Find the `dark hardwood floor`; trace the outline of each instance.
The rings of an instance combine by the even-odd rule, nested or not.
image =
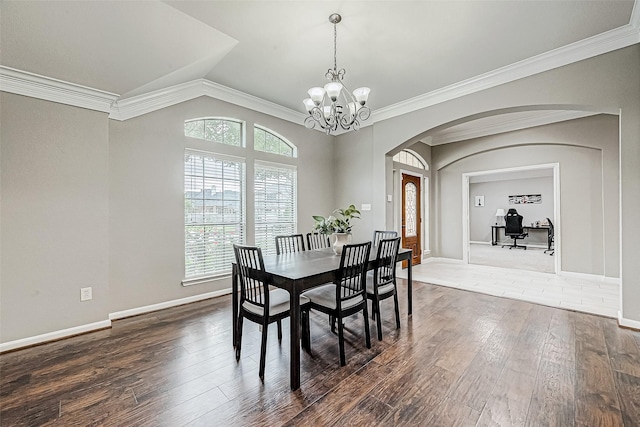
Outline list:
[[[401,282],[401,329],[396,331],[391,299],[383,303],[383,342],[377,342],[375,322],[371,322],[372,349],[365,348],[361,315],[346,321],[347,366],[340,368],[337,337],[330,332],[327,317],[316,313],[311,316],[313,356],[302,353],[301,390],[290,392],[288,369],[288,321],[283,322],[283,342],[278,344],[275,324],[269,331],[265,384],[258,377],[260,335],[257,325],[245,321],[241,362],[236,363],[231,341],[230,297],[219,298],[114,322],[111,329],[0,355],[0,425],[5,426],[61,425],[66,426],[183,426],[287,425],[292,426],[346,425],[503,426],[640,426],[640,332],[617,328],[616,320],[415,282],[413,317],[406,317],[406,295]]]

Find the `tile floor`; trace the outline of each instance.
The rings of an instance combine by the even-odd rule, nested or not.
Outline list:
[[[492,266],[465,264],[460,261],[438,258],[413,267],[413,279],[423,282],[536,303],[543,305],[617,318],[619,307],[619,285],[606,282],[597,278],[593,279],[561,276],[549,273],[504,268]],[[406,270],[398,269],[398,276],[406,279]]]

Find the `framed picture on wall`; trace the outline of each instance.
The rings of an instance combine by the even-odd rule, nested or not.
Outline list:
[[[485,205],[485,203],[484,196],[475,196],[475,200],[474,205],[476,207],[484,207]]]
[[[528,195],[509,195],[509,204],[542,204],[542,198],[541,194],[532,194]]]

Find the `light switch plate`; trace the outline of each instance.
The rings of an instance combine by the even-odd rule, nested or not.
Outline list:
[[[361,204],[361,211],[371,211],[371,204]]]

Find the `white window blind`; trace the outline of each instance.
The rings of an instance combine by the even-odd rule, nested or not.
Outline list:
[[[245,165],[244,160],[186,149],[184,159],[185,243],[185,278],[200,278],[230,272],[231,264],[234,259],[233,243],[245,243]]]
[[[294,234],[297,228],[297,172],[295,168],[289,166],[256,162],[255,167],[254,187],[255,193],[255,239],[256,245],[262,248],[263,254],[276,254],[275,236],[280,235]]]

